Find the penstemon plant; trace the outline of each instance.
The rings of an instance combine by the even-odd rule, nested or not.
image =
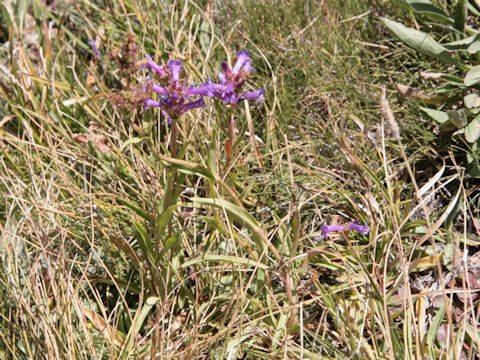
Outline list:
[[[217,83],[209,79],[198,86],[182,80],[184,69],[181,60],[170,60],[164,65],[160,65],[149,56],[142,60],[136,58],[138,51],[131,36],[121,52],[114,54],[119,64],[124,86],[122,91],[113,91],[108,95],[114,106],[125,111],[132,128],[140,137],[136,141],[127,140],[128,144],[144,143],[159,163],[166,164],[167,179],[161,200],[153,214],[143,212],[133,205],[119,200],[142,217],[143,221],[134,220],[134,231],[140,252],[130,254],[134,259],[149,296],[149,308],[155,308],[155,323],[160,323],[171,295],[185,276],[181,273],[187,268],[204,261],[223,262],[255,266],[256,283],[252,285],[254,290],[267,296],[269,289],[274,288],[268,268],[277,268],[282,280],[285,305],[289,305],[289,325],[294,326],[297,322],[293,289],[295,285],[290,275],[290,269],[262,226],[245,208],[236,189],[228,184],[224,176],[217,173],[214,167],[206,167],[201,164],[185,160],[185,142],[179,151],[182,117],[188,112],[206,107],[205,97],[219,102],[228,115],[228,146],[224,146],[226,151],[225,168],[232,161],[235,139],[235,115],[239,103],[252,100],[259,102],[263,101],[265,88],[247,92],[245,88],[253,70],[248,51],[239,52],[233,67],[222,61]],[[210,208],[218,211],[218,217],[226,215],[227,228],[241,225],[250,231],[255,247],[236,238],[248,254],[248,258],[230,255],[223,255],[186,259],[186,250],[181,246],[182,228],[174,224],[175,214],[182,206],[188,213],[194,208]],[[145,128],[136,124],[133,120],[135,114],[142,116],[155,109],[159,109],[170,131],[168,151],[164,144],[158,144]],[[186,187],[187,177],[192,175],[208,183],[206,197],[195,197],[185,204],[180,199],[183,188]],[[157,326],[151,345],[152,351],[156,348],[161,337]],[[143,69],[151,76],[142,80],[139,75]],[[128,341],[134,341],[132,332]],[[214,190],[217,185],[222,191]]]

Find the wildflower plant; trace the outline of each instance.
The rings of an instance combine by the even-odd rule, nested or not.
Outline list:
[[[261,267],[256,272],[257,281],[255,289],[264,293],[272,284],[266,285],[266,281],[270,281],[264,272],[268,267],[267,251],[272,254],[278,265],[285,286],[286,300],[290,305],[294,303],[292,284],[288,266],[284,265],[283,257],[269,239],[263,227],[246,210],[235,188],[233,188],[216,173],[214,168],[184,160],[186,141],[182,146],[182,151],[177,151],[178,136],[182,122],[181,118],[188,112],[206,107],[206,98],[216,101],[231,115],[228,129],[231,145],[234,141],[234,111],[238,111],[237,105],[241,102],[250,100],[263,101],[265,88],[254,91],[247,91],[246,86],[253,70],[248,51],[239,52],[235,65],[231,68],[223,61],[217,84],[210,79],[199,85],[188,82],[189,74],[184,69],[182,61],[171,58],[165,65],[160,65],[149,56],[142,60],[136,59],[135,47],[130,43],[118,58],[121,74],[129,78],[124,82],[125,90],[110,97],[117,108],[137,109],[136,114],[146,116],[149,111],[159,109],[167,120],[170,128],[169,151],[159,144],[141,127],[130,120],[132,127],[139,135],[139,142],[145,142],[154,157],[162,164],[168,164],[162,198],[156,206],[158,213],[153,215],[141,215],[145,221],[135,221],[134,227],[135,237],[143,254],[142,258],[146,263],[151,295],[157,299],[157,315],[164,311],[162,305],[167,301],[165,296],[175,289],[180,271],[178,264],[183,262],[183,267],[196,263],[195,259],[185,261],[185,251],[179,243],[182,236],[181,229],[175,223],[176,210],[183,205],[187,209],[202,207],[225,210],[229,223],[234,220],[251,231],[257,247],[253,250],[246,246],[252,259]],[[188,175],[193,175],[207,182],[209,190],[219,185],[222,193],[211,195],[214,191],[207,192],[207,197],[196,197],[186,204],[181,202],[181,195],[188,182]],[[291,324],[296,323],[295,309],[289,310]],[[227,151],[227,165],[231,160],[231,147]],[[135,205],[119,200],[132,209],[136,209]],[[148,74],[145,78],[141,79],[142,69]]]

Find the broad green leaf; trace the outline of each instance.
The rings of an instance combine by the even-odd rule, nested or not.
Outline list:
[[[257,246],[256,253],[265,260],[263,248],[264,249],[266,245],[266,237],[257,220],[245,210],[238,206],[222,199],[204,198],[192,198],[193,206],[206,205],[218,208],[224,210],[227,214],[227,215],[240,223],[249,229],[253,234]],[[264,276],[260,271],[257,277],[257,281],[264,282],[259,277]]]
[[[479,38],[479,37],[478,33],[477,35],[473,35],[459,40],[443,44],[447,49],[452,50],[465,50],[475,41]]]
[[[234,256],[222,255],[206,255],[199,258],[195,258],[187,261],[180,266],[183,268],[188,267],[194,265],[205,262],[222,262],[240,265],[254,266],[267,271],[269,267],[263,263],[257,262],[251,259]]]
[[[431,0],[407,0],[407,2],[412,8],[415,12],[422,13],[426,15],[449,24],[454,24],[454,19],[453,19],[440,9],[432,4]]]
[[[480,137],[480,117],[478,116],[477,116],[466,126],[465,131],[465,138],[469,143],[473,143],[477,141]]]
[[[465,324],[465,328],[467,333],[473,341],[477,344],[480,342],[480,338],[479,329],[469,324]]]
[[[456,194],[447,207],[447,208],[442,215],[443,216],[447,215],[444,223],[446,228],[450,231],[451,231],[455,219],[458,213],[461,204],[463,200],[460,196],[462,192],[462,188],[460,186]]]
[[[211,44],[211,37],[212,39],[211,32],[211,27],[207,21],[202,21],[201,25],[200,26],[199,39],[200,45],[202,50],[205,55],[209,53],[209,51]]]
[[[201,165],[197,163],[169,157],[162,155],[160,159],[168,163],[174,167],[187,174],[198,175],[206,178],[212,181],[215,181],[215,176],[210,169]]]
[[[477,52],[480,51],[480,34],[476,34],[457,41],[446,43],[442,45],[449,50],[453,51],[458,50],[467,51],[472,54]]]
[[[444,62],[450,64],[455,65],[466,70],[470,68],[460,62],[449,54],[446,48],[433,39],[430,35],[421,31],[407,27],[402,24],[385,18],[381,18],[382,21],[389,30],[392,33],[400,39],[404,43],[417,50]]]
[[[467,86],[471,86],[477,84],[479,81],[480,83],[480,65],[478,65],[474,67],[469,71],[468,71],[464,79],[464,84]]]
[[[150,297],[146,299],[146,300],[143,306],[138,308],[135,314],[132,325],[128,334],[128,341],[126,347],[127,350],[131,351],[131,348],[135,345],[135,341],[139,332],[143,325],[149,313],[156,304],[162,301],[159,297]]]
[[[445,122],[449,119],[448,113],[441,111],[428,108],[424,107],[420,107],[421,112],[422,111],[428,116],[432,119],[441,124]]]
[[[468,121],[467,116],[467,109],[461,109],[457,111],[449,111],[448,114],[448,121],[445,122],[441,124],[440,128],[439,128],[441,132],[448,132],[456,130],[461,128],[467,125]]]
[[[465,106],[469,109],[475,108],[480,106],[480,96],[477,95],[479,94],[473,93],[471,94],[469,94],[464,97],[464,102]]]
[[[472,43],[468,48],[467,51],[472,54],[474,54],[480,51],[480,40],[477,39],[477,40]]]

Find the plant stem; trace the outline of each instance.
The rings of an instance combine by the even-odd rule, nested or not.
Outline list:
[[[229,137],[229,148],[227,151],[227,166],[225,167],[228,167],[228,165],[231,161],[233,157],[233,153],[235,141],[235,121],[233,113],[230,112],[229,117],[228,131]]]

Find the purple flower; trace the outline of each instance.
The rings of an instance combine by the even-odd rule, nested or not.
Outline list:
[[[328,225],[324,224],[321,228],[321,232],[324,238],[326,239],[330,238],[328,236],[329,233],[334,232],[340,232],[344,231],[344,226],[342,225]]]
[[[144,92],[152,91],[161,95],[158,101],[151,99],[144,101],[144,110],[148,107],[157,107],[162,108],[162,111],[166,113],[170,123],[172,118],[177,118],[184,113],[190,110],[201,107],[205,107],[205,103],[202,96],[213,96],[214,91],[210,82],[197,87],[194,85],[186,86],[180,82],[180,75],[182,67],[182,61],[178,60],[169,60],[167,64],[168,73],[160,67],[165,73],[165,77],[169,77],[168,82],[163,86],[153,83],[151,83],[144,87]],[[191,99],[197,96],[201,96],[196,101]],[[151,61],[147,66],[152,68]],[[146,81],[152,81],[150,79]]]
[[[246,80],[250,78],[250,71],[255,71],[251,66],[251,61],[248,50],[243,52],[238,52],[236,62],[231,70],[226,61],[221,62],[222,72],[219,73],[219,78],[220,84],[212,84],[212,90],[214,90],[213,96],[219,98],[227,104],[235,105],[244,100],[256,100],[261,101],[264,99],[263,94],[265,88],[257,91],[249,92],[241,92],[246,82]]]
[[[89,39],[87,43],[91,46],[93,52],[96,59],[100,59],[101,55],[100,56],[100,52],[96,45],[94,40],[93,39]]]
[[[362,236],[366,236],[369,233],[370,229],[366,222],[365,221],[365,225],[360,225],[360,222],[357,220],[353,223],[348,224],[347,229],[352,230],[359,232]]]
[[[179,82],[179,78],[180,72],[182,68],[182,61],[180,60],[169,60],[167,63],[168,68],[169,66],[170,71],[171,81],[177,83]]]
[[[357,219],[355,222],[347,224],[346,226],[344,225],[326,225],[326,224],[321,227],[321,232],[324,238],[327,239],[329,238],[328,234],[332,232],[342,232],[346,230],[353,230],[358,232],[363,236],[367,236],[370,230],[366,222],[365,225],[360,225],[359,221]]]
[[[157,84],[153,84],[151,90],[157,93],[164,95],[168,94],[168,90],[165,88]]]
[[[243,51],[245,52],[240,52],[236,53],[237,57],[236,63],[235,64],[231,72],[235,75],[239,74],[243,67],[243,71],[248,74],[248,73],[251,69],[251,60],[249,57],[250,54],[249,51]]]
[[[145,65],[141,67],[143,68],[148,67],[153,70],[154,74],[159,77],[162,78],[166,77],[168,75],[167,74],[164,68],[153,61],[152,57],[149,55],[147,55],[148,63]]]
[[[241,98],[243,99],[250,100],[256,100],[259,102],[260,102],[264,100],[263,92],[264,92],[266,88],[265,87],[261,89],[256,91],[250,92],[244,92]]]

